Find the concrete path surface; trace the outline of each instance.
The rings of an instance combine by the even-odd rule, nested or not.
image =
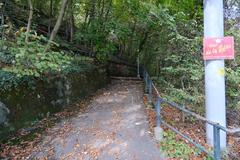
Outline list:
[[[147,120],[147,116],[144,105],[142,101],[143,93],[142,83],[135,81],[128,81],[114,80],[104,92],[91,102],[86,113],[82,113],[76,116],[63,121],[57,124],[51,130],[52,134],[46,135],[41,144],[35,148],[38,150],[30,155],[29,159],[59,159],[82,160],[158,160],[162,159],[159,149],[150,134]]]

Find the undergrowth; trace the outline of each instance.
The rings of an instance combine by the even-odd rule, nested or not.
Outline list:
[[[162,142],[161,140],[160,147],[161,145],[160,150],[164,153],[165,153],[168,158],[178,159],[185,160],[194,159],[194,157],[197,157],[200,153],[200,151],[196,148],[195,147],[193,148],[189,146],[189,145],[182,141],[180,141],[176,139],[176,135],[174,132],[170,131],[165,131],[163,134],[164,139]],[[206,157],[203,159],[207,160],[211,160],[211,158],[210,157]]]

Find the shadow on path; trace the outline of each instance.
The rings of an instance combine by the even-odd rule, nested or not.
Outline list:
[[[90,105],[87,113],[76,115],[76,116],[58,123],[55,127],[51,128],[49,134],[45,136],[42,142],[39,146],[35,146],[38,150],[31,154],[30,159],[58,159],[101,160],[157,160],[162,159],[158,148],[149,133],[149,128],[147,120],[147,116],[144,105],[142,101],[143,93],[142,83],[135,81],[126,81],[114,80],[110,86],[106,89],[104,93],[96,97]]]

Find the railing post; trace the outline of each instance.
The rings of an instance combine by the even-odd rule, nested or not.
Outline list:
[[[151,104],[152,100],[152,81],[149,77],[149,86],[148,90],[149,88],[148,95],[148,100]]]
[[[142,74],[143,77],[144,82],[145,80],[145,70],[143,68],[143,74],[142,72],[143,76]]]
[[[220,140],[220,129],[218,125],[214,125],[213,128],[214,142],[214,160],[221,160],[221,155]]]
[[[161,100],[159,96],[157,98],[156,108],[157,118],[157,127],[160,127],[161,123]]]
[[[156,112],[156,116],[157,120],[156,118],[157,122],[155,123],[157,123],[155,128],[154,129],[154,134],[157,141],[161,141],[163,138],[163,131],[161,127],[161,100],[158,94],[157,100],[156,107],[155,105]]]
[[[140,78],[140,61],[139,56],[138,54],[137,63],[137,77]]]
[[[148,75],[146,71],[145,72],[145,93],[147,93],[148,89]]]

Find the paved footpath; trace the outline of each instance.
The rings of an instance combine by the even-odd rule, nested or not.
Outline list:
[[[90,104],[88,111],[63,121],[57,124],[51,130],[52,134],[46,135],[42,143],[37,146],[36,145],[37,151],[31,154],[30,159],[53,159],[88,160],[158,160],[162,159],[159,149],[150,134],[147,120],[147,116],[144,105],[142,101],[143,93],[142,83],[134,81],[126,81],[114,80],[110,86],[100,95],[95,98]]]

